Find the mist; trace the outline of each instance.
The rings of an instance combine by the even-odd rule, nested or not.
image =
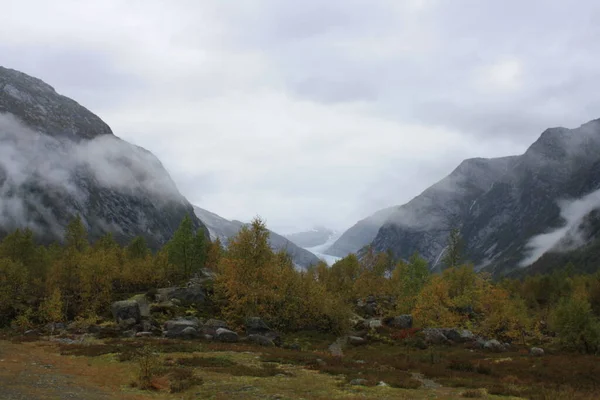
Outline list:
[[[521,261],[520,266],[525,267],[530,265],[536,261],[545,253],[551,250],[560,252],[565,251],[572,250],[585,244],[584,236],[580,229],[580,225],[583,221],[583,218],[592,211],[600,206],[600,189],[599,189],[579,199],[573,200],[562,200],[557,203],[561,210],[560,215],[565,222],[563,226],[550,232],[535,236],[529,240],[526,246],[529,254],[526,258]]]
[[[102,135],[90,140],[76,142],[63,138],[56,138],[34,130],[25,125],[13,115],[0,113],[0,227],[12,229],[19,227],[26,228],[42,233],[49,228],[54,236],[61,235],[64,223],[58,220],[50,204],[59,201],[69,215],[84,215],[90,205],[92,188],[110,189],[120,194],[142,198],[155,203],[154,206],[159,207],[170,201],[185,202],[169,175],[157,158],[148,151],[128,143],[112,135]],[[115,224],[101,220],[94,223],[116,230]],[[40,221],[44,222],[44,227],[40,226]]]

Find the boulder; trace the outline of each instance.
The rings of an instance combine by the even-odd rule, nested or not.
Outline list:
[[[141,318],[141,314],[139,305],[137,301],[133,300],[125,300],[112,303],[111,310],[113,317],[118,324],[124,321],[134,319],[134,324],[140,322]]]
[[[150,303],[144,294],[139,294],[134,296],[129,300],[131,300],[135,301],[138,305],[140,311],[141,319],[150,317]]]
[[[492,340],[485,341],[484,345],[483,343],[483,348],[487,350],[498,352],[501,352],[506,350],[505,345],[501,343],[497,340],[496,339],[492,339]]]
[[[220,328],[229,329],[229,327],[225,321],[214,319],[210,319],[204,323],[202,327],[202,333],[214,336],[216,335],[216,330]]]
[[[363,345],[367,343],[367,340],[361,337],[355,336],[349,336],[348,339],[348,343],[351,345],[356,346]]]
[[[163,302],[170,301],[174,303],[178,303],[183,306],[195,306],[197,307],[205,304],[206,300],[206,290],[204,285],[190,282],[185,287],[177,287],[161,288],[157,290],[157,302]]]
[[[445,328],[441,330],[446,337],[450,341],[457,343],[464,343],[469,342],[475,340],[475,335],[471,331],[463,329],[451,328]]]
[[[217,328],[215,336],[216,340],[218,340],[222,342],[226,342],[230,343],[237,342],[239,341],[239,337],[237,333],[225,328]]]
[[[350,381],[350,385],[355,386],[366,386],[368,382],[366,379],[354,379]]]
[[[257,334],[252,334],[248,336],[248,341],[249,341],[258,345],[268,347],[272,347],[275,345],[273,341],[269,338],[265,336]]]
[[[135,337],[149,337],[153,336],[153,333],[148,331],[140,331],[142,332],[137,332],[135,335]]]
[[[169,338],[190,337],[195,337],[199,336],[198,332],[199,326],[199,322],[196,318],[187,319],[183,318],[179,318],[179,319],[167,321],[164,325],[164,335]],[[187,328],[191,328],[192,330],[189,329],[186,331]]]
[[[538,347],[532,347],[530,350],[530,354],[533,356],[539,357],[544,356],[545,353],[543,349]]]
[[[272,330],[268,326],[261,318],[257,317],[250,317],[245,320],[245,330],[248,335],[257,334],[263,334]]]
[[[402,315],[386,319],[385,324],[391,327],[401,329],[408,329],[412,328],[413,324],[413,320],[412,315],[408,314],[404,314],[406,315]]]
[[[370,319],[372,320],[368,320],[368,328],[373,329],[379,328],[382,327],[382,321],[378,319]]]
[[[444,334],[443,329],[437,328],[426,328],[421,331],[424,339],[426,343],[431,344],[448,344],[448,338]]]

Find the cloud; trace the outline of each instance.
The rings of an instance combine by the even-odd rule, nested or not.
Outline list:
[[[557,229],[531,238],[526,246],[529,253],[527,257],[519,264],[522,266],[528,266],[535,262],[545,253],[549,251],[562,251],[571,250],[585,244],[585,242],[579,229],[585,217],[592,211],[600,207],[600,190],[597,190],[579,199],[573,200],[564,200],[559,202],[561,218],[564,220],[564,225]]]
[[[153,151],[172,174],[179,188],[190,200],[225,217],[246,220],[260,213],[274,230],[303,230],[321,223],[341,230],[380,208],[404,203],[451,171],[465,157],[520,154],[549,126],[576,126],[598,116],[600,80],[600,28],[596,23],[600,8],[593,0],[578,1],[577,7],[559,0],[522,2],[514,0],[499,3],[460,1],[335,0],[226,2],[213,0],[171,2],[152,0],[141,3],[110,0],[90,4],[73,1],[9,0],[9,12],[0,14],[0,63],[34,74],[100,115],[120,137]]]
[[[27,127],[11,114],[0,113],[0,227],[9,229],[25,226],[35,230],[45,231],[39,225],[41,217],[57,236],[62,234],[62,227],[56,216],[65,211],[77,213],[88,208],[91,194],[90,186],[112,189],[119,193],[149,198],[161,205],[171,201],[182,203],[183,199],[172,181],[160,163],[151,153],[109,135],[103,135],[92,140],[75,143],[68,140],[62,141]],[[64,208],[60,210],[51,210],[47,207],[55,201],[62,201]]]

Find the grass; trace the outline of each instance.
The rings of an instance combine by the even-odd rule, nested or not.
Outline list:
[[[184,400],[189,393],[200,393],[197,398],[264,398],[281,395],[285,398],[424,398],[432,391],[440,398],[488,398],[512,396],[533,399],[600,399],[600,365],[598,357],[553,351],[542,357],[531,357],[524,348],[506,353],[492,353],[469,349],[460,345],[432,347],[420,349],[400,341],[382,341],[357,347],[347,346],[342,357],[333,357],[327,351],[331,336],[301,333],[296,337],[287,337],[287,342],[301,343],[302,351],[275,347],[265,348],[246,343],[225,343],[158,339],[154,338],[114,339],[78,344],[58,345],[61,354],[80,357],[109,359],[134,366],[139,362],[139,352],[150,344],[160,360],[160,367],[147,379],[146,386],[159,393],[180,393]],[[422,380],[413,378],[416,372],[444,386],[438,389],[421,389]],[[366,387],[348,385],[354,379],[365,379]],[[389,386],[384,388],[377,386],[382,380]]]

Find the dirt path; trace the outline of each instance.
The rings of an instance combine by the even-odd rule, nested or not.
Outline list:
[[[91,364],[83,358],[60,356],[54,344],[46,342],[24,343],[16,344],[6,341],[0,340],[0,400],[71,400],[75,399],[90,400],[105,400],[116,399],[143,400],[151,398],[137,393],[127,393],[123,391],[131,373],[118,364],[112,365],[97,365]]]

